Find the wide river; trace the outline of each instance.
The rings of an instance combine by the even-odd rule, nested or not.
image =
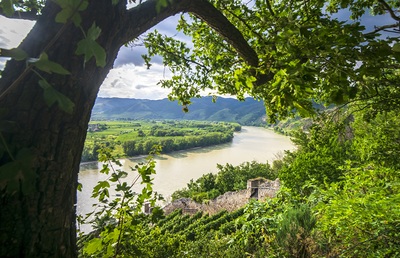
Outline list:
[[[185,151],[180,151],[168,154],[164,154],[155,158],[156,162],[156,173],[154,176],[154,181],[153,189],[164,196],[165,200],[170,200],[170,195],[176,190],[185,187],[188,182],[192,179],[196,179],[209,172],[217,172],[217,164],[225,165],[227,163],[234,165],[238,165],[246,161],[271,162],[286,150],[294,149],[294,146],[289,138],[275,133],[267,129],[256,127],[250,127],[244,126],[240,132],[234,134],[233,142],[204,148],[192,149]],[[91,211],[93,202],[90,198],[93,187],[99,180],[103,180],[107,177],[99,172],[102,166],[100,162],[93,162],[80,165],[79,181],[83,184],[83,188],[82,192],[78,192],[78,214],[85,214]],[[143,161],[143,157],[120,159],[123,165],[122,169],[127,172],[139,162]],[[127,178],[128,181],[132,181],[136,172],[132,172],[132,175]],[[137,185],[134,189],[140,190],[141,185]]]

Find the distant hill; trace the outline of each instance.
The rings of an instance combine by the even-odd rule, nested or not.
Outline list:
[[[136,99],[116,98],[97,98],[95,105],[92,111],[92,120],[105,120],[128,119],[142,120],[149,119],[203,120],[208,121],[222,121],[237,122],[243,125],[261,125],[265,124],[265,109],[263,102],[257,101],[251,98],[246,98],[243,102],[230,98],[218,98],[215,104],[212,101],[212,97],[204,97],[199,99],[193,99],[188,113],[183,112],[182,107],[176,101],[172,102],[167,99],[157,100]]]

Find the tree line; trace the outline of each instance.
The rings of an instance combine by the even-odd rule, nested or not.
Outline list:
[[[154,145],[160,145],[162,148],[162,153],[188,149],[198,147],[203,147],[225,143],[232,141],[234,131],[241,131],[241,127],[238,123],[218,122],[184,121],[137,121],[133,122],[113,121],[93,121],[90,128],[96,128],[96,131],[89,131],[82,155],[82,162],[97,160],[99,148],[106,147],[113,149],[113,153],[122,157],[129,156],[146,155],[150,153]]]

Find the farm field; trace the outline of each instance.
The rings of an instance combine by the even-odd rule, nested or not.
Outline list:
[[[98,150],[102,147],[109,147],[114,155],[118,157],[142,155],[148,155],[154,145],[161,145],[163,153],[197,147],[202,147],[224,143],[231,141],[233,137],[233,131],[241,131],[241,126],[236,123],[221,122],[189,121],[176,121],[172,120],[164,121],[158,121],[154,120],[148,121],[141,121],[136,120],[132,121],[90,121],[88,131],[82,156],[82,161],[93,161],[97,160]]]

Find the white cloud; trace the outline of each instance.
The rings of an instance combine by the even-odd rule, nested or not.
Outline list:
[[[133,64],[125,64],[111,70],[101,87],[98,96],[101,97],[114,97],[125,98],[148,99],[159,99],[166,98],[170,91],[156,84],[163,79],[169,79],[171,75],[170,71],[165,67],[159,64],[153,64],[149,70],[144,66],[137,66]]]
[[[136,98],[139,99],[161,99],[167,97],[169,90],[161,88],[157,83],[163,79],[169,79],[171,76],[169,69],[161,65],[160,60],[152,63],[151,69],[146,69],[141,59],[140,54],[145,53],[143,47],[130,48],[124,47],[120,50],[117,60],[115,62],[116,68],[112,69],[103,83],[97,96],[104,97]],[[0,47],[8,49],[13,48],[18,46],[20,42],[24,39],[34,24],[34,22],[28,21],[8,19],[0,15]],[[172,30],[176,28],[171,20],[167,21],[167,25],[164,24],[164,31],[167,27]],[[4,69],[6,58],[0,58],[0,70]]]
[[[17,47],[34,25],[34,22],[30,21],[20,20],[17,21],[0,16],[0,48],[10,49]],[[9,59],[7,58],[0,57],[0,70],[3,70],[6,62]]]
[[[103,97],[117,97],[126,98],[149,99],[159,99],[167,97],[169,90],[161,88],[157,83],[163,79],[169,79],[171,76],[170,71],[161,64],[161,60],[157,57],[153,59],[151,69],[147,70],[140,56],[147,51],[142,47],[122,47],[115,62],[115,68],[111,70],[100,89],[98,96]],[[0,16],[0,48],[10,48],[17,47],[35,23],[30,21],[17,20],[13,20]],[[184,41],[190,46],[192,45],[189,38],[181,34],[183,33],[177,33],[175,29],[179,15],[176,15],[165,20],[155,27],[160,33],[164,33]],[[4,68],[6,58],[0,58],[0,71]],[[369,18],[366,14],[363,19],[367,25],[377,20],[375,19],[371,22]],[[388,22],[387,17],[384,17],[384,22]],[[204,94],[210,93],[206,91]]]
[[[34,24],[32,21],[20,20],[17,21],[0,16],[0,47],[3,48],[12,48],[17,47],[29,31],[30,31]]]

